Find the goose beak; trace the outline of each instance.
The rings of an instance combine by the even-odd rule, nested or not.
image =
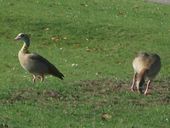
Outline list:
[[[18,36],[13,39],[15,40],[20,40],[22,38]]]

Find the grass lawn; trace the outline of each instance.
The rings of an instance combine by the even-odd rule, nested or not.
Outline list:
[[[0,128],[169,128],[170,124],[170,53],[170,5],[165,5],[147,2],[143,0],[62,0],[0,0],[0,63]],[[32,84],[31,75],[23,70],[18,61],[17,55],[23,43],[14,41],[15,36],[21,32],[27,33],[31,35],[31,41],[30,51],[36,52],[43,56],[57,66],[65,76],[64,81],[48,76],[43,83]],[[132,61],[134,57],[140,51],[154,52],[160,55],[162,60],[162,66],[161,71],[153,83],[151,95],[145,96],[130,92],[131,81],[133,76]]]

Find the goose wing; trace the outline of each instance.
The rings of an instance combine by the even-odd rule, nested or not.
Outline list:
[[[61,79],[63,79],[64,75],[51,63],[46,59],[38,54],[36,53],[31,53],[29,57],[33,62],[34,60],[34,63],[41,64],[45,65],[45,66],[48,70],[46,73],[50,74],[57,77]]]

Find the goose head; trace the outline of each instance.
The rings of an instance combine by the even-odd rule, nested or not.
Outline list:
[[[30,40],[29,35],[28,35],[24,33],[19,33],[15,38],[15,40],[22,40],[28,47],[30,44]]]

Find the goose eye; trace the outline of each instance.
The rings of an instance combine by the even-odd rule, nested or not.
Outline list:
[[[22,35],[19,36],[24,37],[23,33]]]

